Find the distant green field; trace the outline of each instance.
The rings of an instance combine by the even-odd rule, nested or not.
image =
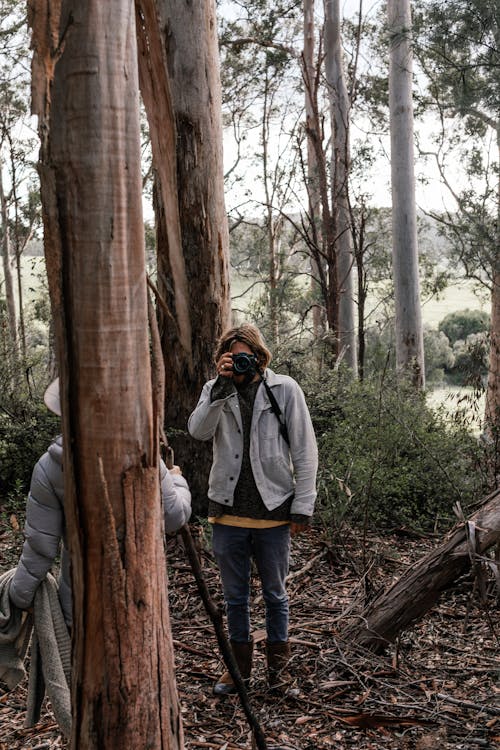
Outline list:
[[[474,291],[472,283],[468,281],[464,281],[458,286],[451,286],[442,293],[438,299],[432,299],[423,303],[422,308],[423,322],[436,329],[438,324],[446,315],[450,313],[467,309],[484,311],[489,312],[489,300],[483,292],[480,297]]]
[[[489,300],[484,292],[480,294],[475,293],[473,283],[465,280],[459,285],[455,285],[448,288],[436,298],[423,300],[422,309],[423,323],[433,328],[437,328],[439,323],[447,314],[467,309],[484,311],[489,312]],[[239,309],[244,309],[250,302],[254,301],[263,290],[263,284],[252,285],[252,280],[242,278],[234,272],[231,280],[231,293],[233,300],[233,306]],[[368,299],[368,307],[375,306],[376,301]],[[304,275],[304,286],[309,283],[308,277]]]

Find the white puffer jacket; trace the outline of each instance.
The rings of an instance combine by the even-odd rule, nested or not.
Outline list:
[[[26,509],[25,540],[18,565],[10,586],[9,595],[13,603],[24,610],[31,606],[38,586],[50,570],[58,554],[61,541],[61,572],[59,582],[59,595],[66,622],[71,625],[72,611],[71,583],[69,565],[69,555],[65,541],[65,528],[63,504],[64,486],[62,461],[63,457],[62,437],[60,435],[49,447],[34,467]],[[188,521],[191,513],[191,496],[186,480],[180,475],[170,473],[161,461],[160,478],[166,533],[172,533],[176,531]]]

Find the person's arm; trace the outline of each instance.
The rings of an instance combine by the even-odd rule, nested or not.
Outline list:
[[[163,507],[165,529],[166,533],[172,534],[179,530],[182,526],[188,522],[191,515],[191,494],[186,480],[181,473],[176,473],[169,471],[163,461],[161,461],[160,469],[161,491]]]
[[[214,437],[219,421],[222,410],[227,399],[232,397],[237,392],[233,382],[227,378],[218,377],[216,380],[209,381],[204,387],[197,405],[195,409],[190,416],[188,422],[188,430],[191,436],[198,440],[207,441]]]
[[[290,441],[290,453],[294,469],[295,481],[295,492],[291,508],[292,523],[295,517],[299,516],[310,518],[313,513],[316,496],[316,477],[318,465],[317,445],[311,418],[303,393],[298,384],[292,381],[292,388],[289,389],[285,406],[285,415]]]
[[[36,590],[51,568],[58,553],[64,525],[64,517],[62,505],[54,490],[54,484],[50,477],[55,472],[61,472],[62,468],[46,453],[34,467],[26,509],[26,520],[24,532],[25,539],[20,559],[9,589],[9,595],[13,603],[21,609],[27,609],[32,606]]]

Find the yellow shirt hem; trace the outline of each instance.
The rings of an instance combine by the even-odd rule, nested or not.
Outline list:
[[[225,513],[224,515],[216,517],[208,516],[208,521],[213,524],[217,523],[223,525],[234,526],[248,528],[271,528],[283,525],[289,524],[291,521],[278,521],[262,519],[257,519],[244,517],[234,516]]]

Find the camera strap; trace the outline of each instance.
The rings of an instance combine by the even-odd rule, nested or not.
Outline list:
[[[279,422],[280,426],[280,433],[286,443],[290,446],[290,442],[289,437],[287,426],[281,418],[282,413],[280,408],[277,402],[275,397],[267,383],[265,378],[261,374],[261,378],[264,386],[271,405],[271,409],[276,416]]]

